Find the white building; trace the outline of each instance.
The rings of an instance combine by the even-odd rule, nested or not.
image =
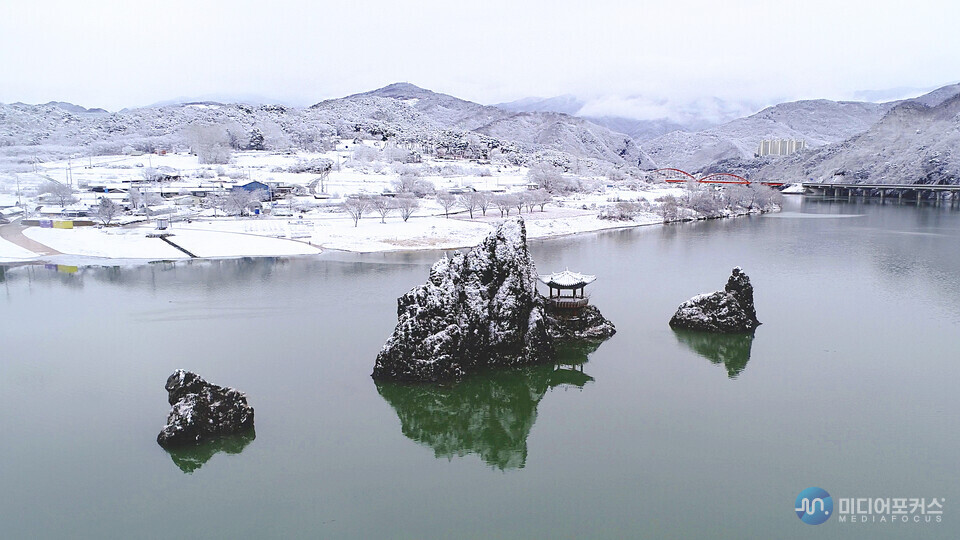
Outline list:
[[[782,139],[770,139],[768,140],[762,140],[759,145],[756,155],[759,157],[770,155],[786,156],[802,150],[806,147],[804,140]]]

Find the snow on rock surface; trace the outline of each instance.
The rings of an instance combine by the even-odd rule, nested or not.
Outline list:
[[[247,404],[246,395],[234,389],[214,385],[207,382],[197,374],[180,369],[176,371],[168,378],[165,387],[168,392],[168,401],[172,408],[168,416],[167,423],[157,437],[157,441],[161,446],[170,447],[198,443],[221,436],[240,432],[252,428],[254,421],[254,409]]]
[[[696,296],[680,305],[670,322],[670,327],[721,333],[743,333],[752,331],[762,323],[757,320],[753,296],[753,289],[748,276],[737,266],[729,278],[724,290]]]
[[[526,234],[523,219],[515,218],[504,222],[479,245],[468,252],[442,258],[432,266],[428,283],[412,290],[398,300],[398,325],[377,357],[373,378],[384,379],[438,381],[460,378],[469,369],[485,366],[516,366],[541,362],[552,357],[554,350],[547,331],[542,303],[536,289],[536,269],[526,246]]]
[[[613,323],[605,318],[595,306],[588,305],[575,311],[554,308],[547,306],[546,315],[548,323],[548,332],[552,338],[563,341],[601,341],[609,338],[617,332]]]
[[[542,298],[536,290],[537,272],[526,245],[526,231],[523,219],[518,217],[503,222],[484,241],[468,252],[441,259],[433,265],[428,282],[398,299],[398,324],[378,356],[373,373],[373,378],[418,381],[436,381],[456,379],[476,368],[492,366],[501,367],[527,365],[551,360],[554,356],[556,338]]]

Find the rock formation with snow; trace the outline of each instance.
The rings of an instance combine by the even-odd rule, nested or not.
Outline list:
[[[219,386],[209,383],[195,373],[179,369],[168,378],[165,387],[168,392],[168,401],[172,408],[168,416],[167,423],[156,439],[161,446],[168,447],[198,443],[221,436],[240,432],[252,428],[254,423],[254,409],[248,405],[246,395],[234,389]]]
[[[577,310],[570,310],[560,309],[549,306],[545,309],[548,325],[548,332],[551,337],[560,341],[601,341],[609,338],[617,332],[613,323],[605,318],[595,306],[588,305]]]
[[[457,379],[469,371],[484,367],[511,367],[545,362],[554,358],[556,340],[602,339],[612,334],[613,326],[594,309],[590,318],[575,328],[563,329],[554,328],[558,323],[548,316],[544,301],[536,289],[537,272],[526,245],[526,235],[524,221],[518,217],[504,222],[478,246],[465,253],[443,258],[433,265],[428,282],[398,299],[398,324],[377,358],[373,374],[374,379],[418,381],[436,381]],[[598,324],[601,329],[590,329]]]
[[[729,278],[724,290],[696,296],[680,305],[670,322],[670,327],[721,333],[744,333],[752,331],[761,324],[757,319],[753,296],[753,289],[748,276],[737,266]]]
[[[442,258],[432,266],[428,282],[398,299],[398,325],[377,357],[373,377],[379,379],[434,381],[456,379],[471,369],[486,366],[516,366],[541,362],[552,357],[553,346],[547,330],[543,307],[536,289],[536,270],[527,248],[524,221],[518,217],[504,222],[479,245],[468,252]]]

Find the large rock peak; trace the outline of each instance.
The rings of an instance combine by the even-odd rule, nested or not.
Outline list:
[[[551,357],[554,349],[547,334],[542,304],[536,289],[536,270],[527,248],[525,227],[521,217],[503,221],[481,244],[467,252],[443,258],[433,265],[428,282],[398,299],[398,325],[378,356],[373,374],[374,378],[434,381],[459,378],[466,370],[486,366],[509,366],[535,363]]]

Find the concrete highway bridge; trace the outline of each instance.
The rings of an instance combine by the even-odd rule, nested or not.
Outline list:
[[[855,183],[825,183],[805,182],[801,184],[806,194],[812,194],[837,197],[847,196],[849,199],[856,195],[866,197],[877,196],[882,201],[889,197],[902,202],[905,195],[919,203],[925,198],[935,200],[936,204],[941,204],[946,194],[950,195],[949,199],[951,206],[960,202],[960,185],[908,184],[877,184]]]

